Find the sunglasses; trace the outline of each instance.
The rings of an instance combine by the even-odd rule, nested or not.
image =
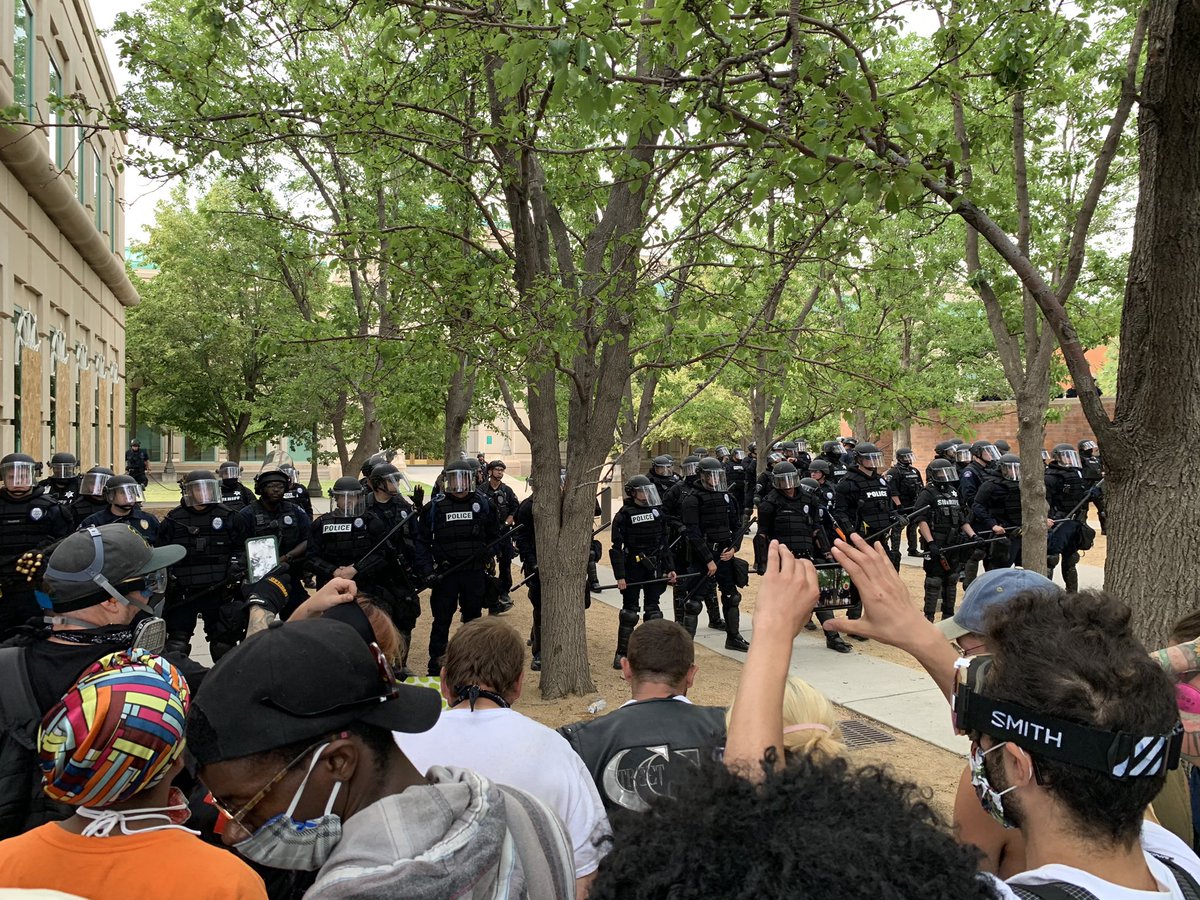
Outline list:
[[[148,573],[144,576],[122,582],[118,586],[124,593],[135,592],[142,592],[148,595],[165,593],[169,579],[168,570],[164,568]]]
[[[210,792],[211,801],[229,820],[233,824],[240,826],[245,817],[250,814],[287,775],[291,771],[300,763],[310,757],[315,748],[328,741],[323,738],[310,745],[275,774],[262,787],[250,800],[239,808],[235,808]]]

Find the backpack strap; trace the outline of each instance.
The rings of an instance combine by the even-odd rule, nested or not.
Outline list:
[[[26,749],[33,749],[36,739],[37,727],[42,717],[24,661],[25,647],[0,648],[0,725],[3,731],[11,735]]]
[[[1156,854],[1151,854],[1170,869],[1185,900],[1200,900],[1200,883],[1187,871],[1172,859]]]
[[[1021,900],[1098,900],[1095,895],[1077,886],[1064,882],[1050,882],[1036,885],[1023,885],[1007,884],[1008,888]]]

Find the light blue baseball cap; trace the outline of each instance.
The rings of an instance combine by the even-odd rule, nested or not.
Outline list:
[[[1045,591],[1056,591],[1061,590],[1053,581],[1037,573],[1019,568],[1002,568],[989,571],[976,578],[965,591],[959,608],[955,615],[938,623],[938,627],[946,638],[953,641],[969,633],[983,634],[986,614],[992,608],[1006,603],[1019,593],[1032,590]]]

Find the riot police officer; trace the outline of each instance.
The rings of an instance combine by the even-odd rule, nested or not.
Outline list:
[[[765,497],[769,495],[774,488],[773,475],[775,466],[787,461],[783,453],[778,451],[773,451],[768,454],[765,470],[756,478],[753,500],[754,505],[758,506]],[[756,573],[762,575],[765,571],[767,549],[769,542],[763,532],[761,522],[752,541],[753,557],[753,566]]]
[[[536,540],[533,509],[533,494],[535,483],[532,477],[526,482],[531,492],[518,506],[516,521],[519,528],[514,536],[515,544],[522,562],[522,572],[526,579],[525,583],[533,611],[533,619],[530,635],[531,671],[541,671],[541,595],[536,548]]]
[[[962,442],[960,438],[954,437],[938,442],[934,448],[934,459],[941,458],[946,459],[952,463],[957,463],[957,446]],[[925,472],[926,482],[928,482],[930,475],[930,469],[928,464]]]
[[[360,466],[360,478],[358,479],[364,491],[370,491],[370,476],[375,466],[388,462],[385,453],[379,452],[368,457]]]
[[[409,484],[404,475],[390,462],[373,467],[369,481],[373,490],[366,498],[368,511],[383,521],[387,531],[393,533],[386,546],[377,551],[386,558],[386,569],[380,576],[390,587],[394,599],[390,615],[405,641],[401,664],[406,669],[411,635],[420,614],[419,592],[421,585],[417,570],[415,547],[416,513],[420,508],[424,495],[423,486],[417,485],[413,490],[412,503],[400,493],[401,484]]]
[[[108,506],[78,523],[80,528],[122,523],[130,526],[148,542],[153,545],[157,539],[159,521],[157,517],[141,510],[139,505],[145,501],[142,486],[130,475],[116,475],[106,481],[105,494]]]
[[[308,491],[299,480],[299,472],[290,461],[280,466],[281,470],[290,478],[289,488],[285,491],[283,499],[293,502],[300,506],[311,519],[313,515],[313,509],[311,497]]]
[[[67,518],[68,524],[75,527],[97,512],[107,509],[108,505],[105,494],[105,488],[109,479],[115,476],[113,471],[106,467],[97,466],[88,470],[80,479],[80,486],[77,496],[71,501]]]
[[[444,474],[444,493],[436,494],[420,513],[415,550],[420,571],[432,588],[430,603],[433,616],[429,647],[428,675],[440,675],[441,659],[447,645],[451,622],[456,609],[460,609],[464,623],[482,615],[484,595],[484,565],[492,543],[499,537],[498,523],[487,499],[476,491],[475,476],[479,466],[469,460],[459,460],[447,464]]]
[[[804,473],[812,461],[809,451],[808,443],[805,439],[801,438],[789,443],[794,444],[790,451],[795,454],[790,458],[799,473]]]
[[[989,476],[995,474],[997,462],[1002,454],[998,446],[985,440],[978,440],[971,445],[971,460],[959,474],[958,493],[967,521],[971,520],[973,515],[972,506],[978,490]],[[971,584],[977,576],[979,565],[986,553],[985,548],[980,547],[967,555],[966,559],[961,561],[961,579],[965,588]]]
[[[515,516],[519,502],[512,488],[503,481],[506,470],[506,464],[498,458],[487,463],[487,479],[479,490],[489,503],[497,520],[498,533],[505,534],[515,526]],[[506,612],[512,608],[510,593],[513,584],[512,563],[516,551],[510,538],[496,543],[493,560],[498,574],[500,596],[488,612],[495,614]]]
[[[254,495],[252,491],[239,481],[243,470],[237,462],[227,460],[221,463],[218,468],[218,476],[220,480],[222,491],[220,503],[233,511],[237,512],[254,501]]]
[[[825,523],[821,508],[821,487],[811,478],[802,478],[793,463],[784,461],[776,465],[773,475],[773,488],[759,504],[759,533],[766,541],[777,540],[796,557],[819,562],[828,561],[828,549],[832,544],[824,538]],[[850,646],[837,632],[825,632],[827,648],[845,654],[851,651]],[[823,622],[833,618],[833,611],[822,610],[817,613],[818,621]]]
[[[987,478],[976,494],[972,506],[972,525],[976,532],[990,531],[999,536],[1007,536],[1007,541],[1001,541],[992,545],[992,551],[984,560],[984,570],[1009,567],[1021,564],[1021,541],[1019,530],[1022,520],[1020,483],[1020,458],[1013,454],[1002,454],[998,461],[996,477]]]
[[[1047,560],[1048,574],[1051,578],[1061,559],[1064,584],[1069,592],[1078,592],[1078,575],[1077,566],[1080,559],[1080,549],[1084,548],[1082,528],[1086,526],[1088,501],[1091,491],[1083,477],[1077,452],[1070,444],[1062,443],[1053,448],[1051,461],[1045,472],[1045,482],[1050,520],[1067,520],[1048,523]]]
[[[833,508],[836,521],[847,535],[856,533],[866,537],[885,531],[896,519],[896,506],[892,489],[879,471],[884,457],[874,443],[864,442],[856,445],[854,452],[855,468],[836,484]],[[899,567],[899,553],[888,552],[894,566]],[[888,534],[884,533],[872,542],[886,542]]]
[[[1096,508],[1102,534],[1106,534],[1106,509],[1104,503],[1102,481],[1104,477],[1102,462],[1097,443],[1090,439],[1079,440],[1077,447],[1080,459],[1080,464],[1082,476],[1091,491],[1091,499]]]
[[[698,594],[707,603],[715,604],[717,588],[720,589],[726,634],[725,648],[745,652],[750,644],[739,634],[740,614],[739,604],[740,598],[735,581],[733,558],[741,542],[740,511],[735,500],[729,495],[725,469],[717,459],[705,458],[699,462],[697,489],[687,495],[682,501],[682,519],[692,545],[694,571],[700,575],[700,585],[690,587],[685,605],[683,626],[694,636],[701,604],[696,598]]]
[[[612,520],[612,544],[609,557],[622,598],[613,668],[620,671],[622,658],[626,655],[630,636],[638,623],[639,611],[644,622],[662,618],[659,601],[666,584],[658,580],[665,577],[670,584],[675,581],[675,568],[670,545],[671,529],[662,510],[661,498],[656,487],[646,475],[635,475],[624,484],[625,501]]]
[[[949,460],[939,458],[932,461],[929,466],[930,480],[915,499],[915,509],[919,511],[913,516],[926,547],[924,594],[924,616],[932,623],[940,602],[943,622],[952,617],[955,612],[958,575],[963,563],[963,552],[954,552],[954,546],[977,539],[973,529],[968,522],[957,488],[959,478],[956,467]]]
[[[387,567],[387,555],[382,549],[371,551],[385,539],[388,529],[383,519],[368,510],[366,493],[358,480],[352,476],[343,476],[335,481],[329,492],[330,510],[313,521],[305,558],[305,567],[314,575],[318,589],[336,577],[354,580],[359,589],[372,596],[381,608],[390,613],[392,605],[392,592],[381,577]]]
[[[67,536],[71,530],[58,505],[53,499],[34,490],[36,482],[36,464],[31,456],[14,452],[0,460],[0,539],[0,640],[7,638],[13,630],[39,614],[39,606],[35,597],[35,585],[21,568],[28,568],[29,560],[23,560],[27,553],[43,551],[53,543]]]
[[[157,546],[178,545],[187,549],[186,556],[170,570],[173,576],[168,588],[164,616],[167,632],[166,652],[190,653],[190,641],[198,615],[202,620],[212,659],[216,662],[241,639],[242,622],[228,610],[222,611],[230,599],[229,589],[239,574],[235,563],[243,538],[238,532],[233,511],[220,503],[221,483],[211,471],[198,469],[187,473],[182,480],[182,502],[164,517],[158,531]]]
[[[135,438],[130,443],[130,447],[125,454],[125,461],[126,473],[134,479],[135,483],[144,488],[148,485],[149,465],[149,454],[140,445],[140,441]]]
[[[282,499],[291,480],[276,464],[266,463],[254,478],[254,488],[258,495],[257,499],[234,512],[238,533],[246,538],[276,536],[280,563],[288,566],[289,582],[288,603],[282,617],[286,618],[307,596],[303,588],[304,562],[311,529],[311,521],[303,509],[293,502]]]
[[[682,477],[663,495],[663,512],[673,533],[673,558],[677,571],[690,572],[694,563],[691,550],[691,541],[685,538],[686,532],[682,517],[683,499],[697,487],[700,456],[686,456],[682,464]],[[682,625],[684,618],[683,601],[696,580],[678,581],[672,585],[674,614],[674,620]],[[714,601],[710,615],[709,627],[724,629],[724,623]],[[715,619],[711,612],[716,612]]]
[[[754,482],[750,475],[750,471],[744,463],[745,455],[741,448],[734,448],[729,454],[725,461],[725,465],[730,493],[738,504],[742,514],[742,523],[748,523],[752,512]]]
[[[993,442],[994,445],[1000,453],[1002,455],[1010,452],[1011,448],[1009,442],[1003,439],[999,439]]]
[[[834,484],[830,482],[832,468],[828,461],[818,458],[810,462],[808,469],[808,477],[814,480],[818,485],[825,508],[830,511],[832,510],[835,491]]]
[[[669,490],[680,480],[673,470],[673,462],[670,456],[661,455],[654,458],[647,476],[657,489],[660,498],[664,498]]]
[[[837,439],[823,442],[821,452],[816,459],[826,462],[831,469],[826,476],[826,480],[829,485],[836,487],[837,483],[848,473],[848,468],[843,461],[843,454],[840,443]]]
[[[907,514],[918,508],[914,501],[924,485],[920,472],[913,466],[913,451],[909,448],[904,447],[897,449],[895,465],[886,472],[885,476],[894,495],[899,501],[899,508],[902,513]],[[903,530],[907,541],[907,555],[913,557],[922,556],[917,547],[917,526],[915,521],[910,521]],[[892,554],[898,557],[901,538],[901,528],[896,528],[891,533],[890,543]]]
[[[78,459],[70,452],[58,452],[53,454],[49,464],[49,476],[38,483],[37,487],[42,489],[43,493],[59,504],[64,516],[70,521],[71,505],[79,493],[80,479],[78,472]]]

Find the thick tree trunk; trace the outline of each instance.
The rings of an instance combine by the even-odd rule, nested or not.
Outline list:
[[[1200,584],[1194,569],[1200,554],[1200,490],[1188,461],[1200,441],[1200,170],[1196,149],[1200,144],[1200,5],[1193,0],[1155,0],[1150,7],[1148,50],[1138,122],[1140,147],[1139,194],[1122,320],[1116,412],[1112,430],[1094,422],[1105,460],[1109,534],[1104,586],[1134,609],[1139,633],[1149,645],[1161,645],[1173,620],[1200,607]]]
[[[445,406],[444,443],[444,461],[449,462],[458,459],[463,448],[463,432],[468,422],[471,403],[473,399],[476,377],[474,370],[468,366],[466,353],[460,353],[455,371],[448,388]]]
[[[381,449],[381,436],[382,426],[377,414],[376,396],[372,394],[359,394],[359,400],[363,417],[363,424],[355,450],[344,467],[344,473],[357,475],[363,463],[371,456]]]
[[[1048,405],[1045,378],[1029,377],[1026,382],[1037,382],[1031,389],[1017,393],[1017,438],[1020,450],[1021,466],[1022,532],[1022,567],[1043,574],[1047,572],[1047,505],[1045,487],[1045,469],[1041,454],[1045,438],[1044,416]]]

